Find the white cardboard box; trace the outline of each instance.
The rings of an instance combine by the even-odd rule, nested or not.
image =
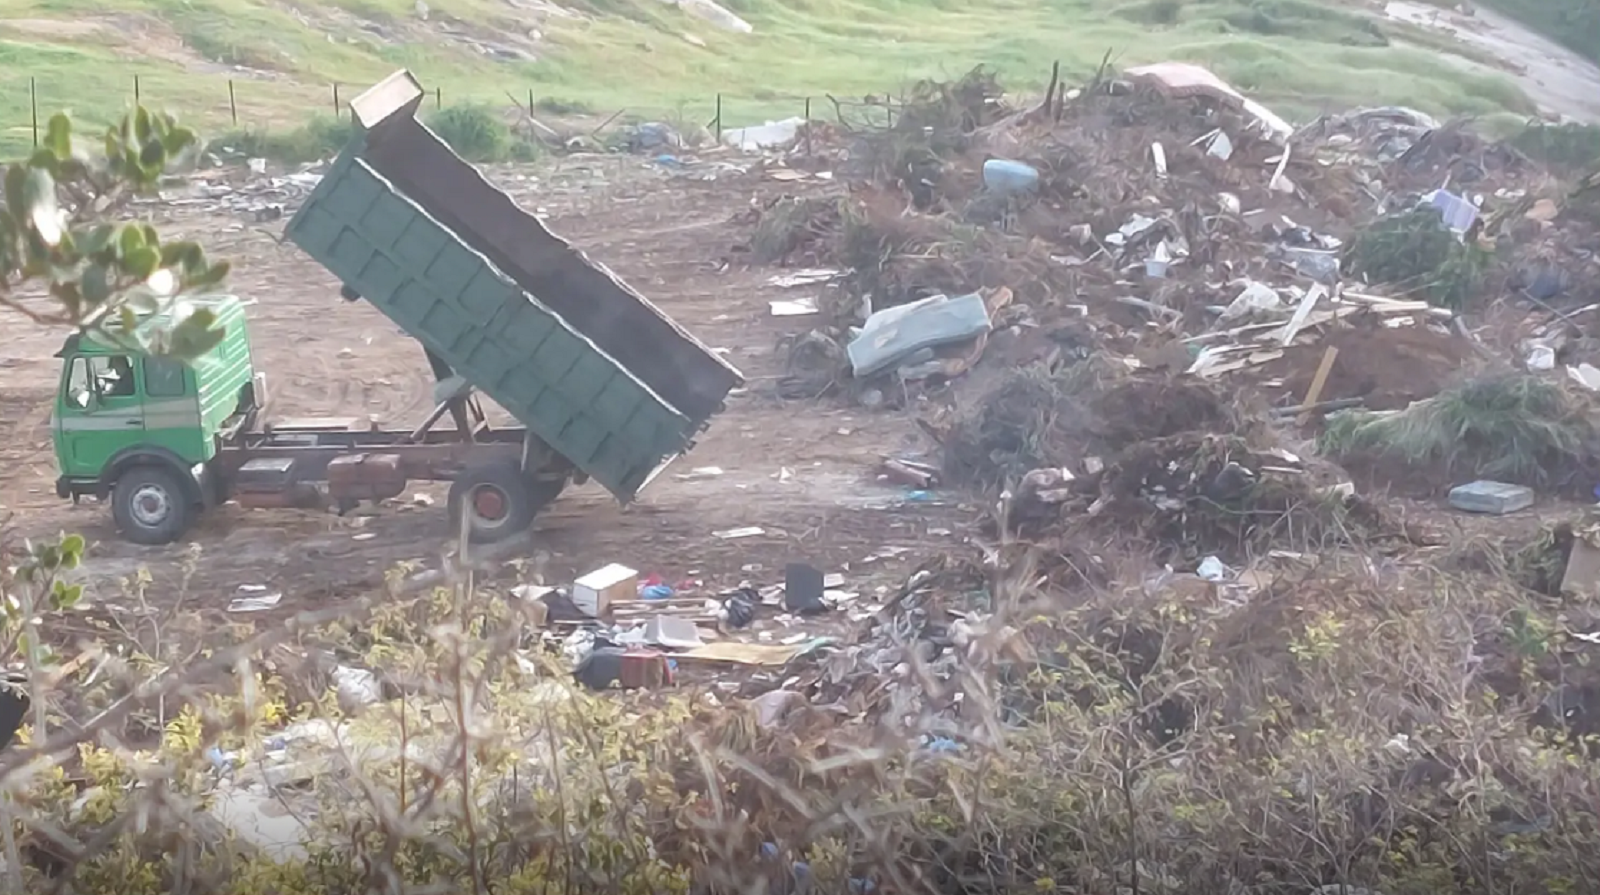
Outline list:
[[[572,590],[571,599],[577,609],[592,617],[599,617],[605,614],[612,602],[636,599],[638,594],[638,572],[621,564],[613,563],[578,578]]]

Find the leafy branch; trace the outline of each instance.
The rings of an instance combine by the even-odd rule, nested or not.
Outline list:
[[[191,241],[163,242],[155,228],[140,221],[113,222],[133,197],[154,194],[169,163],[196,149],[197,136],[166,113],[154,113],[140,105],[107,131],[98,143],[74,132],[70,116],[60,112],[50,119],[42,144],[28,159],[5,165],[0,223],[0,305],[37,323],[93,332],[131,350],[190,359],[214,347],[224,335],[210,309],[186,305],[180,297],[220,284],[230,271],[227,261],[209,261],[200,245]],[[22,294],[42,285],[52,300],[44,310],[25,302]]]

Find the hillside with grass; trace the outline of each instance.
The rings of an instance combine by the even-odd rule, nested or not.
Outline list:
[[[730,28],[672,0],[151,0],[11,0],[0,24],[0,144],[13,151],[30,143],[34,104],[43,112],[65,107],[90,123],[107,121],[135,95],[213,128],[278,129],[303,125],[311,115],[334,112],[336,83],[344,96],[403,65],[417,73],[444,104],[519,104],[667,117],[703,124],[713,117],[719,92],[727,123],[799,114],[808,95],[827,109],[824,93],[842,97],[893,92],[915,77],[956,75],[979,62],[991,64],[1016,88],[1042,82],[1055,59],[1072,75],[1089,73],[1108,54],[1118,65],[1173,58],[1202,62],[1291,116],[1354,103],[1397,102],[1439,113],[1528,113],[1531,104],[1509,80],[1488,72],[1466,73],[1439,55],[1452,50],[1448,38],[1379,19],[1372,7],[1291,0],[730,0],[725,6],[751,28]]]

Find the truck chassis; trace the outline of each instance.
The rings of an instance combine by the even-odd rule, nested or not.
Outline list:
[[[263,384],[259,379],[232,424],[221,434],[218,454],[205,466],[189,470],[156,454],[118,465],[111,477],[92,484],[59,480],[57,490],[64,497],[92,496],[109,501],[121,533],[136,544],[159,545],[180,539],[203,513],[231,499],[246,508],[330,509],[345,514],[363,501],[379,501],[400,496],[413,481],[450,481],[447,505],[455,525],[465,524],[469,538],[480,544],[503,540],[525,531],[540,510],[558,497],[569,483],[582,483],[588,477],[525,428],[492,428],[473,389],[430,352],[426,352],[438,385],[435,409],[413,430],[384,430],[352,418],[287,419],[255,426],[266,405]],[[450,429],[437,426],[447,414],[455,424]]]

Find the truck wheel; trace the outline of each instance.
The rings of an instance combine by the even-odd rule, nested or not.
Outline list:
[[[135,466],[121,474],[112,487],[112,508],[114,520],[119,530],[128,541],[143,545],[163,545],[175,541],[187,531],[193,519],[194,509],[187,492],[175,473],[159,466]]]
[[[466,470],[450,486],[448,498],[450,517],[458,528],[465,516],[469,540],[480,543],[490,543],[506,539],[522,532],[529,526],[541,505],[515,461],[478,465]]]

